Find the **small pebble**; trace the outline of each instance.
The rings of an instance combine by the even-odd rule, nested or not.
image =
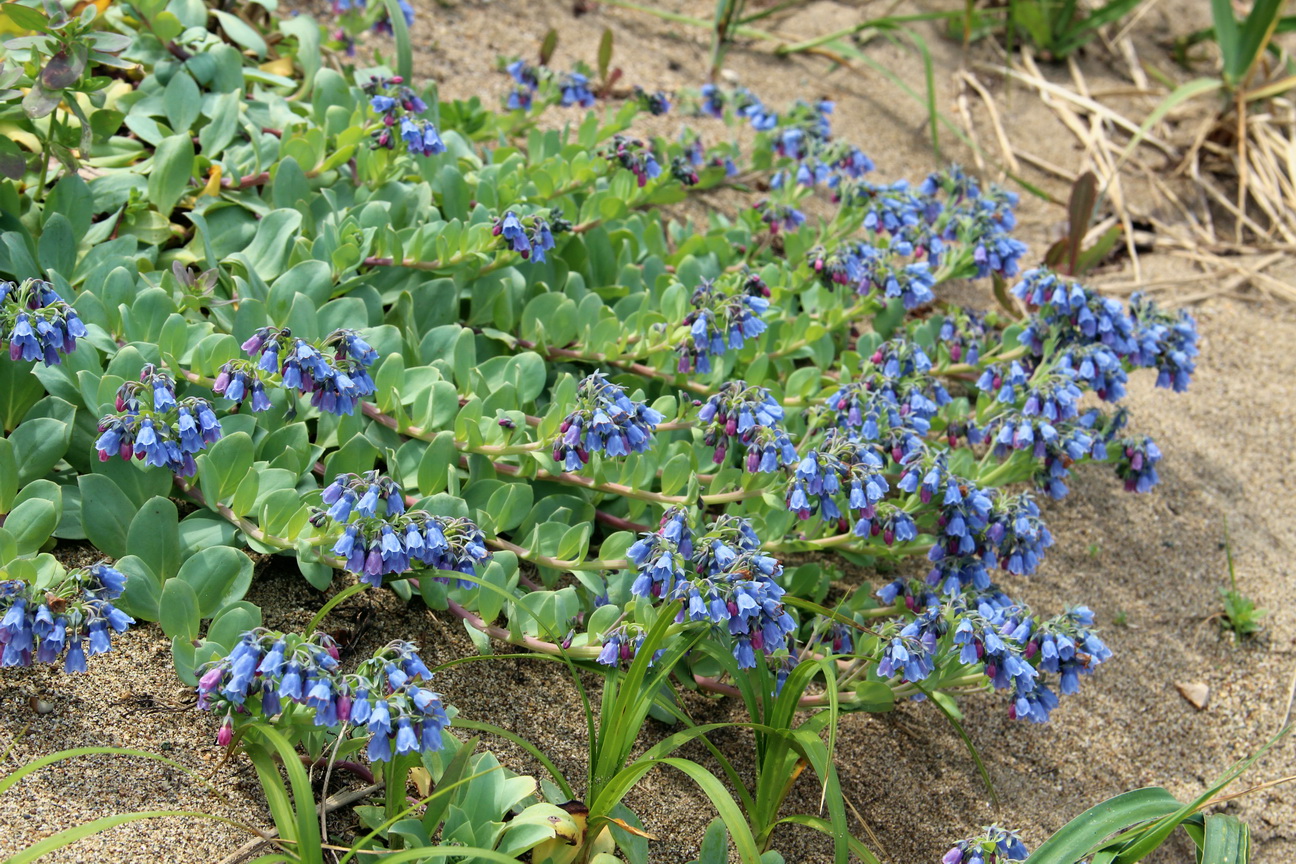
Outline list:
[[[1205,710],[1208,704],[1210,691],[1208,685],[1200,682],[1176,682],[1175,686],[1183,697],[1198,710]]]

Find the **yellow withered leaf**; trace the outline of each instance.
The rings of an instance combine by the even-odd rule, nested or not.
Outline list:
[[[215,197],[219,195],[221,187],[222,170],[220,165],[213,163],[210,167],[209,174],[209,178],[200,195],[207,195]]]
[[[658,840],[656,836],[637,828],[618,818],[610,818],[609,816],[608,821],[616,825],[631,834],[651,840]]]
[[[291,77],[293,72],[293,65],[292,58],[284,56],[264,63],[259,66],[260,71],[285,77]]]
[[[409,775],[415,786],[418,793],[419,798],[427,798],[431,792],[431,777],[429,772],[425,768],[417,767],[410,770]]]

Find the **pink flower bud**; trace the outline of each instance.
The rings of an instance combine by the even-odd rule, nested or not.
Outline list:
[[[226,747],[230,745],[233,735],[232,719],[227,714],[227,716],[218,733],[217,740],[218,745],[222,747]]]

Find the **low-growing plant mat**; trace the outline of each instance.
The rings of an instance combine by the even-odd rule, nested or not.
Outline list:
[[[1289,448],[1296,416],[1296,318],[1291,309],[1224,273],[1203,281],[1199,261],[1153,253],[1142,257],[1140,274],[1166,302],[1197,299],[1203,349],[1191,389],[1172,398],[1152,399],[1151,380],[1132,381],[1129,405],[1166,452],[1160,485],[1148,496],[1127,495],[1102,465],[1081,468],[1064,503],[1041,502],[1057,543],[1035,577],[1007,577],[1003,587],[1046,609],[1081,600],[1092,606],[1116,657],[1042,727],[1008,719],[1005,701],[989,694],[962,700],[967,729],[987,764],[1001,803],[993,806],[961,741],[934,706],[912,702],[887,715],[851,715],[841,721],[836,762],[852,811],[850,828],[891,864],[936,861],[952,842],[991,820],[1018,827],[1033,846],[1087,807],[1132,786],[1162,785],[1185,800],[1271,737],[1283,720],[1296,663],[1296,585]],[[192,696],[173,676],[168,642],[154,624],[125,633],[86,677],[42,667],[7,671],[0,679],[0,746],[6,770],[64,748],[113,745],[156,752],[208,777],[221,761],[215,719],[190,707]],[[533,57],[550,26],[561,31],[554,66],[593,60],[603,28],[612,28],[623,82],[670,90],[700,83],[710,60],[706,32],[603,6],[575,18],[568,3],[467,2],[448,7],[420,3],[415,27],[416,77],[436,77],[445,97],[497,99],[508,85],[494,65],[497,54]],[[266,831],[271,825],[251,765],[241,756],[220,767],[207,785],[158,761],[93,755],[49,766],[0,796],[0,858],[55,832],[105,815],[138,810],[200,810]],[[738,45],[725,66],[771,105],[823,97],[837,101],[836,129],[874,156],[881,176],[920,178],[935,166],[924,107],[868,69],[832,71],[822,57],[776,59],[767,45]],[[461,666],[439,674],[435,686],[464,717],[492,721],[533,741],[568,774],[583,776],[584,726],[571,678],[558,665],[521,657]],[[217,862],[249,839],[238,827],[210,820],[172,818],[121,826],[50,857],[58,861]],[[418,641],[429,664],[475,653],[459,622],[375,590],[340,607],[326,626],[348,626],[362,605],[372,609],[371,625],[354,649],[362,655],[397,634]],[[655,835],[652,862],[684,862],[694,855],[712,810],[706,798],[678,774],[650,774],[625,801]],[[1071,173],[1083,171],[1083,158],[1050,110],[1025,90],[989,90],[1008,132]],[[1255,862],[1281,864],[1296,860],[1296,789],[1281,785],[1225,804],[1253,828]],[[326,598],[273,560],[264,562],[248,599],[262,606],[267,627],[302,628]],[[1223,543],[1227,521],[1240,589],[1270,611],[1260,638],[1237,646],[1218,628],[1219,588],[1228,583]],[[849,26],[872,7],[822,2],[806,5],[768,25],[792,39]],[[933,55],[939,109],[953,117],[961,48],[920,27]],[[1022,211],[1034,260],[1061,233],[1066,211],[1024,195]],[[921,91],[922,62],[900,46],[876,39],[863,50]],[[787,826],[774,842],[790,863],[830,860],[830,843]],[[1235,790],[1291,774],[1293,743],[1274,749]],[[690,694],[684,704],[698,722],[742,718],[738,703]],[[533,774],[544,769],[506,740],[488,742],[509,768]],[[714,741],[747,772],[750,748],[737,731],[725,731]],[[1114,80],[1097,48],[1078,61],[1089,81]],[[812,813],[820,795],[806,775],[788,807]],[[1178,0],[1145,15],[1139,27],[1162,28],[1188,0]],[[1201,711],[1180,696],[1175,683],[1205,683],[1210,699]],[[1023,176],[1065,201],[1066,185],[1026,164]],[[1191,861],[1191,844],[1181,836],[1148,860]],[[943,127],[943,156],[973,164],[973,154]],[[1118,261],[1098,281],[1125,287],[1135,275]],[[1292,281],[1284,262],[1271,262],[1263,271],[1285,285]],[[667,728],[649,720],[640,746],[662,738]],[[353,827],[341,810],[330,824],[339,840]],[[847,582],[877,581],[874,574],[845,567]],[[359,781],[336,771],[328,793]],[[990,62],[995,53],[974,44],[968,56]],[[683,753],[706,763],[706,750],[694,745]],[[674,129],[669,116],[643,134]],[[327,14],[321,3],[302,11]]]

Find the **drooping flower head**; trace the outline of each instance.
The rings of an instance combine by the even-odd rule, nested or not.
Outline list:
[[[64,672],[87,672],[86,658],[111,650],[111,633],[124,633],[135,620],[113,605],[125,590],[126,576],[106,563],[100,562],[89,567],[67,570],[43,588],[22,579],[0,579],[0,667],[28,666],[35,662],[53,663],[64,657]]]
[[[28,278],[19,283],[0,280],[0,339],[7,340],[10,361],[39,361],[48,366],[60,364],[62,356],[76,350],[76,340],[87,336],[88,332],[73,307],[61,298],[50,283],[40,279]]]
[[[748,339],[753,339],[765,332],[767,326],[762,317],[769,309],[769,289],[757,274],[736,275],[714,280],[703,279],[693,291],[691,301],[694,308],[681,322],[689,330],[677,348],[680,355],[679,372],[710,373],[713,357],[742,349]]]
[[[194,455],[221,438],[222,430],[211,403],[202,397],[192,396],[177,398],[174,378],[150,364],[142,368],[138,381],[127,381],[118,389],[115,400],[116,413],[106,415],[99,420],[95,445],[100,461],[107,461],[115,455],[127,460],[135,458],[150,466],[167,468],[173,473],[188,477],[198,473]]]
[[[563,421],[553,442],[552,457],[569,471],[579,470],[588,462],[591,453],[601,453],[608,457],[623,457],[633,453],[642,453],[651,449],[656,426],[664,419],[661,414],[644,403],[631,400],[621,387],[609,381],[603,373],[597,372],[582,380],[577,390],[577,406]]]
[[[1009,862],[1026,860],[1029,854],[1017,832],[994,825],[983,827],[981,834],[961,841],[945,853],[941,860],[941,864],[1005,864]]]
[[[723,515],[699,536],[687,536],[688,544],[682,545],[688,527],[681,509],[669,510],[660,531],[643,535],[627,554],[639,573],[631,588],[633,595],[649,602],[677,600],[682,602],[677,621],[706,622],[720,638],[728,640],[739,669],[754,668],[757,653],[768,655],[786,650],[789,636],[797,625],[782,603],[784,589],[776,582],[782,571],[782,564],[761,552],[760,542],[747,519]]]
[[[715,448],[712,459],[717,465],[724,464],[729,449],[735,442],[743,447],[746,455],[745,462],[749,471],[771,472],[778,465],[793,464],[797,459],[795,450],[782,425],[784,409],[765,388],[748,386],[743,380],[727,382],[701,405],[697,415],[703,429],[705,445]],[[753,451],[759,455],[752,460]]]
[[[264,327],[257,330],[242,346],[251,360],[232,360],[222,366],[212,390],[239,404],[251,395],[253,411],[268,409],[271,403],[266,393],[267,385],[276,385],[310,396],[310,404],[324,412],[339,415],[352,414],[363,397],[375,393],[375,385],[367,370],[377,360],[377,352],[354,330],[344,328],[333,331],[322,340],[312,342],[294,336],[288,328]]]
[[[435,516],[423,510],[406,511],[403,494],[398,484],[375,470],[361,475],[339,474],[321,495],[325,508],[312,508],[311,523],[322,530],[331,522],[343,527],[342,533],[331,546],[331,552],[343,560],[346,569],[357,574],[360,580],[375,586],[381,585],[384,576],[421,568],[472,575],[490,556],[484,536],[476,524],[467,518]],[[426,577],[449,584],[450,577],[430,574]],[[464,579],[457,579],[462,588],[473,584]]]

